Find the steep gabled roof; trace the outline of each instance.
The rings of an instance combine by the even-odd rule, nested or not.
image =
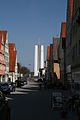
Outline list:
[[[6,67],[4,66],[5,64],[4,52],[4,41],[2,32],[0,30],[0,55],[1,53],[0,63],[1,67],[3,63],[4,68]],[[1,74],[1,71],[5,71],[3,70],[0,71]],[[1,47],[2,45],[3,47]]]
[[[6,42],[7,31],[6,30],[2,30],[1,29],[0,34],[2,34],[4,41],[4,47]]]
[[[0,51],[1,49],[1,44],[5,45],[4,44],[4,40],[2,32],[0,30]]]
[[[53,56],[53,44],[50,44],[50,56]]]
[[[9,52],[12,52],[16,50],[15,45],[15,43],[9,43]]]
[[[1,50],[1,46],[2,38],[2,33],[0,31],[0,48]]]
[[[73,10],[73,0],[70,0],[70,8],[71,16],[71,20],[72,22]]]
[[[15,67],[16,63],[17,53],[15,46],[15,43],[9,43],[9,71],[12,72],[12,71],[15,72]]]
[[[61,27],[61,38],[64,38],[62,39],[66,38],[66,22],[62,22]]]
[[[47,60],[51,59],[50,58],[50,46],[47,46]]]

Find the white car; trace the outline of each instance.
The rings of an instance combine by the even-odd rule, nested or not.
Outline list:
[[[34,81],[37,82],[38,80],[38,78],[34,78]]]

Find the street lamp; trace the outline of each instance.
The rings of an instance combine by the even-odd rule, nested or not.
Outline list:
[[[29,64],[29,72],[30,70],[29,74],[29,78],[31,78],[31,73],[30,75],[31,71],[30,68],[31,64]]]

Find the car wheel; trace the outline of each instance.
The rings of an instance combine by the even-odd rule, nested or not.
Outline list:
[[[10,94],[10,91],[8,91],[8,94]]]

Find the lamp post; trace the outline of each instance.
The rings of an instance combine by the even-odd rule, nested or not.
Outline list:
[[[29,70],[32,71],[30,70],[31,64],[29,64],[29,65]]]
[[[29,78],[31,78],[31,69],[30,71],[31,64],[29,64],[29,72],[30,70],[29,74]]]

